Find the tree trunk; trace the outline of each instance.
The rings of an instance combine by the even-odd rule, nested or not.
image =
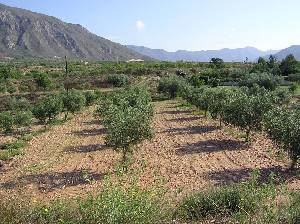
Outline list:
[[[245,141],[248,142],[249,142],[250,134],[250,130],[249,128],[246,132],[246,137]]]
[[[297,166],[298,156],[293,156],[291,165],[290,170],[293,170],[291,171],[295,170],[296,164]]]

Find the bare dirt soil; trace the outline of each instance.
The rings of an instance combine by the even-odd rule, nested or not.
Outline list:
[[[279,160],[270,154],[270,150],[274,147],[270,141],[263,136],[258,134],[254,136],[250,145],[245,143],[240,139],[229,134],[224,129],[218,129],[216,123],[191,110],[178,107],[182,102],[176,101],[155,102],[156,112],[154,122],[156,134],[154,138],[138,146],[134,156],[134,162],[131,167],[135,170],[140,171],[139,180],[142,186],[152,185],[158,178],[164,181],[164,186],[177,196],[183,195],[192,191],[208,189],[213,186],[227,184],[244,180],[250,177],[251,172],[255,169],[261,170],[263,180],[272,172],[276,173],[282,181],[286,181],[290,188],[299,188],[299,179],[286,171],[287,163]],[[120,159],[120,155],[105,145],[105,130],[98,120],[92,116],[95,108],[91,108],[63,125],[53,127],[50,131],[33,138],[28,147],[24,149],[24,155],[15,158],[0,168],[0,197],[6,195],[25,195],[40,201],[60,197],[66,198],[84,195],[88,192],[99,192],[103,184],[103,180],[106,175],[115,173],[117,163]]]

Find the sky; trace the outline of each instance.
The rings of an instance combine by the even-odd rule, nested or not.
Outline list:
[[[92,32],[98,35],[122,44],[131,44],[172,51],[181,50],[203,50],[227,48],[236,48],[250,46],[263,50],[279,50],[290,46],[300,44],[300,30],[299,26],[300,16],[300,0],[250,0],[246,1],[240,0],[87,0],[83,1],[77,0],[0,0],[1,3],[57,17],[63,21],[82,25]]]

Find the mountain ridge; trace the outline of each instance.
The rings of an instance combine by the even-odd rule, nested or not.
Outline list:
[[[247,56],[249,61],[255,61],[258,57],[263,56],[268,56],[279,52],[275,50],[263,51],[256,49],[258,48],[251,47],[239,48],[233,49],[225,48],[218,50],[203,50],[197,51],[179,50],[172,52],[167,51],[163,49],[153,49],[142,46],[131,45],[127,45],[128,48],[140,53],[151,57],[159,60],[174,61],[184,60],[185,61],[199,61],[206,62],[210,60],[211,58],[215,57],[222,58],[225,62],[230,62],[234,61],[239,62],[245,61]]]
[[[151,60],[149,57],[142,55],[127,48],[127,47],[104,38],[92,33],[82,26],[78,24],[67,23],[55,17],[39,13],[34,12],[24,9],[8,6],[0,3],[0,54],[12,57],[40,57],[44,58],[61,57],[65,56],[72,58],[92,60],[112,60],[110,61],[137,59]]]

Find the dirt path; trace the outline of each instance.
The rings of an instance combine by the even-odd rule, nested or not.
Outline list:
[[[135,161],[132,166],[142,170],[140,181],[142,185],[150,185],[157,176],[164,179],[166,187],[172,191],[185,193],[195,190],[202,190],[211,186],[239,181],[249,177],[251,171],[255,168],[260,169],[264,177],[272,171],[277,172],[294,187],[298,185],[298,181],[283,173],[284,165],[269,157],[266,152],[272,145],[269,141],[258,135],[252,145],[248,146],[235,138],[224,133],[224,131],[216,128],[212,122],[198,115],[194,115],[192,111],[184,110],[177,107],[179,103],[174,101],[155,103],[156,109],[154,124],[156,132],[155,138],[139,146],[135,154]],[[34,138],[25,150],[25,155],[16,158],[0,170],[0,194],[26,194],[36,198],[49,199],[55,197],[70,197],[79,196],[87,192],[97,191],[101,188],[104,176],[113,173],[117,162],[121,156],[105,145],[105,130],[93,116],[93,108],[90,109],[62,126],[56,126],[50,131]]]

